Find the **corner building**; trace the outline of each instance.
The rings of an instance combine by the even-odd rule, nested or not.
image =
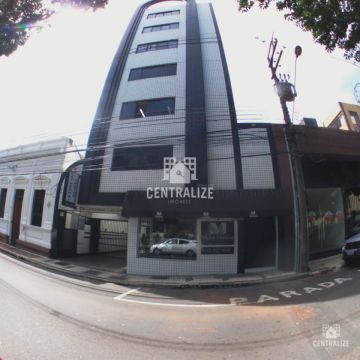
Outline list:
[[[224,50],[212,4],[189,1],[150,1],[138,8],[130,23],[113,61],[103,91],[90,135],[80,188],[79,209],[89,227],[89,240],[94,254],[109,237],[122,239],[123,248],[125,235],[127,270],[128,274],[170,275],[233,274],[260,269],[293,269],[295,253],[293,227],[293,210],[289,163],[283,133],[283,127],[269,124],[238,124]],[[116,241],[109,250],[116,251]],[[171,186],[180,190],[168,191]]]

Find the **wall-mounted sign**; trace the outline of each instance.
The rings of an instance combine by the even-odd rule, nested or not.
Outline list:
[[[68,175],[65,181],[65,185],[63,195],[63,199],[62,204],[65,206],[76,208],[77,204],[79,190],[80,180],[80,174],[77,172],[73,171],[68,174]]]

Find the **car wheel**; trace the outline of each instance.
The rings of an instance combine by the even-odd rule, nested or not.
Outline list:
[[[188,257],[195,257],[195,255],[196,255],[194,251],[190,250],[189,250],[187,251],[186,251],[185,255]]]
[[[347,266],[352,266],[353,265],[353,261],[349,259],[345,259],[347,260],[344,260],[344,262],[346,265]]]
[[[153,254],[156,256],[160,256],[161,254],[161,250],[157,248],[156,247],[153,251]]]

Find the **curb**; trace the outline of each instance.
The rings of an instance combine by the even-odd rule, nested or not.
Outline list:
[[[161,282],[157,281],[140,279],[118,279],[114,278],[110,279],[105,277],[97,276],[86,274],[77,273],[73,271],[57,267],[34,260],[24,255],[1,247],[0,252],[34,267],[71,278],[91,282],[97,285],[104,283],[111,283],[122,286],[131,287],[173,288],[185,289],[186,288],[209,288],[232,287],[250,286],[262,284],[278,283],[288,281],[296,280],[325,274],[336,271],[337,266],[328,266],[317,270],[300,273],[283,274],[273,275],[256,275],[254,278],[227,280],[223,282],[209,280],[189,282],[185,283],[183,281],[169,280],[170,281],[162,280]],[[115,291],[103,289],[98,289],[110,292],[117,292]]]

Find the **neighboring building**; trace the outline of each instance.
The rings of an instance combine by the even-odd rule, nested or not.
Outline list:
[[[80,155],[76,152],[71,139],[63,137],[55,140],[44,141],[0,151],[0,241],[22,248],[48,255],[51,248],[51,235],[55,202],[55,196],[59,179],[64,170],[73,162],[80,159]]]
[[[344,102],[338,102],[341,110],[337,113],[335,117],[330,120],[325,126],[330,128],[360,132],[360,107],[359,105],[343,103]]]
[[[66,256],[70,248],[76,253],[96,253],[125,250],[128,274],[166,275],[231,274],[258,269],[294,269],[295,255],[291,177],[283,127],[274,125],[258,124],[238,125],[225,55],[212,4],[190,1],[150,1],[139,7],[133,18],[111,66],[91,131],[81,180],[79,205],[75,211],[66,211],[65,217],[76,217],[78,223],[77,234],[71,236],[74,244],[69,246],[69,237],[57,237],[57,256]],[[156,256],[154,250],[162,244],[162,255]],[[75,244],[81,241],[81,249]]]
[[[344,245],[344,239],[360,231],[360,134],[356,132],[324,128],[314,128],[303,126],[295,126],[295,131],[297,145],[302,161],[308,208],[308,234],[310,259],[332,253]]]

